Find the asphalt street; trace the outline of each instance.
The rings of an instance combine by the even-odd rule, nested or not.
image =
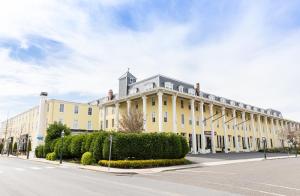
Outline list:
[[[184,184],[192,186],[207,188],[244,195],[273,195],[277,196],[290,195],[300,195],[300,158],[290,158],[288,159],[267,160],[263,161],[242,163],[237,163],[233,164],[198,168],[166,172],[154,174],[140,175],[140,178],[144,178],[156,180],[163,182],[173,182],[179,184]]]
[[[112,174],[79,169],[72,167],[55,165],[31,161],[14,158],[0,157],[0,196],[66,196],[113,195],[133,195],[144,196],[163,195],[210,195],[230,195],[232,194],[225,191],[219,191],[199,186],[188,185],[187,183],[182,183],[180,179],[177,183],[176,179],[170,180],[152,179],[153,176],[125,175]]]

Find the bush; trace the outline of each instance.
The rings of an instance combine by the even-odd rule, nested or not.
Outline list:
[[[70,147],[70,151],[73,158],[81,158],[82,154],[82,144],[84,143],[85,135],[74,135],[71,140]]]
[[[108,132],[98,132],[100,133],[96,134],[92,145],[93,149],[93,156],[97,162],[103,158],[103,144],[108,135]]]
[[[54,152],[50,153],[49,152],[46,156],[47,161],[48,160],[55,161],[57,158],[56,153]]]
[[[68,136],[64,138],[63,147],[62,144],[62,139],[60,138],[58,138],[55,142],[54,152],[58,155],[60,155],[60,153],[62,148],[63,158],[72,158],[71,152],[70,149],[70,144],[73,136]]]
[[[44,150],[45,146],[44,145],[40,145],[36,147],[35,152],[35,156],[38,158],[45,158],[45,155]]]
[[[93,161],[92,153],[90,152],[86,152],[82,155],[81,160],[81,164],[86,165],[91,165]]]
[[[84,145],[84,152],[93,152],[93,144],[92,146],[93,141],[97,134],[98,133],[90,133],[92,134],[88,134],[86,137]]]
[[[3,143],[0,143],[0,153],[2,152],[4,145],[3,147]]]
[[[13,152],[16,153],[17,151],[17,142],[15,142],[13,146]]]
[[[61,123],[54,122],[53,124],[49,125],[49,127],[47,129],[47,134],[45,138],[45,153],[47,154],[54,151],[55,144],[53,144],[53,141],[60,138],[62,130],[64,130],[66,136],[70,135],[71,132],[69,128]]]
[[[176,165],[180,165],[187,164],[191,163],[191,162],[183,158],[181,159],[167,159],[149,160],[123,160],[111,161],[110,163],[110,167],[123,168],[143,168],[156,167],[160,167]],[[107,160],[102,160],[98,162],[101,166],[105,166],[108,167],[109,163],[109,161]]]
[[[112,155],[111,159],[114,160],[135,159],[136,160],[161,159],[177,159],[182,158],[186,155],[188,151],[188,147],[187,142],[183,137],[175,134],[169,133],[142,133],[138,134],[132,133],[114,133],[113,136],[112,151]],[[109,152],[110,142],[108,137],[104,140],[103,149],[103,158],[108,160],[109,156]]]

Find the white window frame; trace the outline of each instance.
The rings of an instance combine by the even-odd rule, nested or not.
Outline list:
[[[169,82],[165,82],[165,88],[172,90],[173,90],[173,83]]]

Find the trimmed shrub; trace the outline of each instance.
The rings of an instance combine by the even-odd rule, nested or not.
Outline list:
[[[70,150],[72,157],[77,158],[81,158],[82,152],[82,145],[84,141],[85,137],[85,135],[73,135],[71,141],[70,146]]]
[[[62,148],[63,158],[72,158],[71,152],[70,149],[70,144],[73,136],[68,136],[64,138],[64,143],[62,147],[62,140],[61,138],[57,139],[57,141],[55,143],[54,152],[58,155],[60,155],[61,148]]]
[[[93,152],[93,157],[94,157],[96,161],[98,161],[102,159],[103,159],[103,144],[109,133],[107,132],[99,132],[99,133],[95,135],[94,141],[92,142]]]
[[[92,153],[90,152],[86,152],[82,155],[81,160],[81,164],[86,165],[91,165],[93,161]]]
[[[190,164],[191,162],[183,158],[184,159],[167,159],[149,160],[123,160],[111,161],[110,163],[110,167],[121,168],[141,168],[160,167],[171,166],[175,165],[179,165]],[[101,160],[100,162],[99,160],[99,165],[108,167],[109,163],[109,161],[107,160]]]
[[[90,135],[89,133],[86,137],[84,145],[84,152],[89,152],[87,151],[92,152],[93,152],[93,146],[92,144],[94,139],[97,134],[98,133],[91,133]]]
[[[174,159],[183,158],[187,154],[188,150],[188,145],[186,140],[181,136],[175,134],[169,133],[142,133],[138,134],[132,133],[113,133],[112,154],[111,160],[118,160],[133,159],[137,160],[160,159]],[[109,157],[109,152],[110,142],[108,137],[104,140],[103,149],[103,158],[107,160]]]
[[[45,158],[44,150],[45,146],[44,145],[40,145],[36,147],[35,152],[35,156],[38,158]]]
[[[57,156],[55,152],[51,152],[53,153],[48,153],[46,156],[47,161],[48,160],[55,161],[57,158]]]
[[[0,153],[2,152],[4,145],[3,147],[3,143],[0,143]]]
[[[17,142],[15,142],[13,146],[13,152],[16,153],[17,151]]]

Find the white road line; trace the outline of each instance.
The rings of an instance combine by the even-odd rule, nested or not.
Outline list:
[[[178,170],[174,172],[186,173],[184,172],[190,172],[195,173],[193,172],[198,173],[206,173],[219,174],[234,175],[236,175],[236,173],[224,172],[209,171],[203,170]]]
[[[256,183],[254,184],[259,184],[269,186],[281,188],[292,190],[300,191],[300,189],[297,188],[284,186],[271,184],[265,183]]]
[[[246,187],[239,186],[235,186],[230,184],[219,183],[207,181],[202,181],[209,184],[219,185],[220,186],[225,186],[239,189],[246,190],[250,191],[257,192],[265,194],[273,195],[278,196],[287,196],[285,195],[272,192],[269,192],[261,190],[254,189]]]
[[[20,171],[26,171],[22,168],[14,168],[15,170]]]
[[[36,170],[40,170],[42,168],[36,167],[28,167],[31,169]]]

